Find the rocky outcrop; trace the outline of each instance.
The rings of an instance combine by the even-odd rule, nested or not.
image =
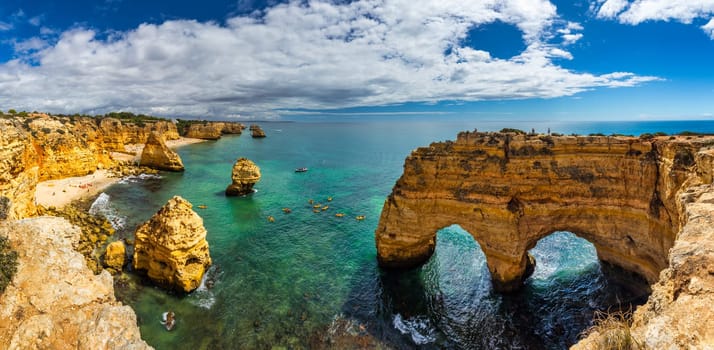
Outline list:
[[[156,133],[151,133],[143,149],[140,162],[140,165],[156,169],[177,172],[184,171],[184,167],[181,159],[177,153],[167,147],[161,136]]]
[[[131,308],[115,300],[112,277],[106,272],[96,276],[84,265],[84,258],[72,248],[79,240],[80,230],[61,218],[40,217],[0,224],[0,235],[7,235],[19,258],[18,270],[11,284],[0,297],[0,343],[11,349],[152,349],[140,337],[136,316]]]
[[[133,266],[135,270],[144,270],[153,281],[160,285],[186,292],[190,292],[199,286],[206,269],[211,263],[209,248],[206,238],[207,232],[203,225],[203,221],[199,215],[192,210],[192,206],[188,201],[176,195],[149,220],[136,230]]]
[[[217,140],[221,137],[224,126],[224,123],[202,122],[192,123],[187,127],[186,132],[184,136],[190,138],[195,138],[209,140]]]
[[[38,179],[39,170],[37,153],[32,144],[30,134],[21,128],[18,121],[6,119],[0,119],[0,221],[17,219],[34,215],[36,211],[34,200],[34,195]]]
[[[260,126],[254,124],[250,126],[251,136],[254,138],[265,138],[266,136],[265,132],[264,132]]]
[[[417,265],[429,258],[434,249],[436,230],[457,223],[478,241],[485,255],[495,289],[506,292],[518,289],[532,264],[527,253],[540,239],[555,231],[571,231],[593,243],[601,260],[640,274],[653,284],[650,299],[635,312],[631,332],[633,339],[648,349],[676,349],[705,348],[714,344],[714,318],[710,306],[714,300],[714,195],[712,180],[714,158],[714,137],[688,138],[681,137],[650,139],[619,137],[559,137],[467,132],[459,134],[458,140],[438,143],[413,151],[405,162],[404,173],[385,202],[375,237],[380,265],[386,267],[405,267]],[[595,334],[577,348],[585,349],[598,342]]]
[[[249,194],[253,192],[253,186],[260,180],[261,176],[259,167],[251,161],[245,158],[239,158],[234,165],[232,169],[232,183],[226,188],[225,193],[228,196],[236,196]]]
[[[596,248],[600,259],[641,275],[655,283],[661,270],[667,267],[667,255],[675,240],[683,214],[676,196],[688,184],[696,166],[695,155],[705,141],[644,140],[624,137],[559,137],[490,133],[460,133],[456,142],[443,142],[415,150],[406,160],[404,171],[385,203],[376,233],[379,265],[390,267],[417,265],[429,258],[434,249],[436,232],[447,225],[458,224],[473,235],[484,251],[495,288],[502,291],[517,290],[532,267],[527,252],[542,238],[555,231],[570,231],[592,242]]]
[[[104,257],[104,264],[106,267],[114,269],[116,271],[121,271],[125,263],[126,253],[126,249],[125,245],[123,241],[115,241],[107,245],[106,250]]]
[[[225,134],[235,134],[240,135],[245,128],[243,124],[235,122],[224,122],[223,124],[222,133]]]

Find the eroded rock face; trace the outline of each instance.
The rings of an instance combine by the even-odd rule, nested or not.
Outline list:
[[[240,158],[235,163],[232,170],[232,183],[227,187],[225,192],[227,196],[236,196],[249,194],[253,192],[253,186],[260,180],[261,176],[259,167],[251,161],[245,158]]]
[[[30,134],[24,131],[17,121],[0,119],[0,221],[18,219],[34,215],[36,211],[34,200],[34,194],[38,180],[39,168],[37,164],[38,158],[36,151],[32,144]]]
[[[80,230],[61,218],[41,217],[0,224],[0,235],[7,235],[14,249],[19,253],[18,270],[12,283],[0,297],[0,343],[10,349],[151,349],[140,337],[136,316],[131,308],[115,300],[112,277],[106,272],[95,276],[85,265],[83,256],[72,248],[79,242]]]
[[[126,253],[126,249],[125,244],[121,241],[116,241],[107,245],[105,254],[104,259],[104,265],[117,271],[121,271],[125,263]]]
[[[221,136],[224,125],[223,123],[203,122],[205,123],[193,123],[189,125],[186,131],[185,137],[192,138],[204,139],[209,140],[218,140]]]
[[[177,153],[167,147],[162,137],[156,133],[152,133],[149,137],[143,149],[140,162],[140,166],[145,166],[156,169],[177,172],[185,170],[181,159]]]
[[[224,122],[223,124],[222,133],[225,134],[235,134],[240,135],[245,128],[243,124],[235,122]]]
[[[502,291],[511,291],[519,288],[530,266],[527,251],[535,246],[538,240],[555,231],[570,231],[592,242],[596,248],[600,259],[641,275],[651,282],[656,281],[660,271],[667,266],[667,252],[673,245],[682,215],[676,200],[678,193],[691,176],[697,150],[703,146],[694,142],[673,142],[620,137],[559,137],[467,132],[459,134],[457,141],[437,143],[415,150],[405,161],[404,173],[385,202],[376,235],[379,263],[386,267],[414,266],[428,259],[434,250],[436,231],[453,224],[459,224],[477,240],[485,254],[495,289]]]
[[[135,269],[146,271],[149,277],[159,285],[177,289],[186,292],[190,292],[199,286],[205,270],[211,263],[209,248],[206,238],[207,232],[203,225],[203,221],[199,215],[193,211],[191,203],[176,195],[154,215],[150,220],[139,227],[136,232],[135,237],[134,258],[133,265]]]

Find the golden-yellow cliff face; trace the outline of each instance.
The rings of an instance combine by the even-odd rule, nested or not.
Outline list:
[[[104,118],[99,122],[99,126],[104,136],[104,145],[107,150],[123,152],[125,144],[142,144],[146,143],[151,133],[157,133],[163,136],[165,140],[175,140],[180,138],[175,124],[168,121],[148,121],[144,122],[140,125],[133,123],[124,123],[118,119],[112,118]]]
[[[40,181],[66,177],[87,175],[99,168],[107,168],[113,164],[108,151],[104,148],[104,135],[98,127],[95,120],[90,118],[83,118],[65,119],[43,116],[25,120],[32,136],[32,143],[36,150],[38,155]]]
[[[184,166],[180,157],[177,153],[167,147],[164,141],[160,135],[156,133],[151,133],[142,151],[140,165],[156,169],[177,172],[184,171]]]
[[[251,136],[254,138],[264,138],[267,136],[266,135],[263,129],[258,125],[252,125],[250,126]]]
[[[186,131],[185,137],[192,138],[196,138],[210,140],[216,140],[220,138],[224,127],[224,123],[216,122],[204,122],[202,123],[193,123],[189,125]]]
[[[38,179],[37,150],[32,146],[30,134],[23,129],[16,120],[0,119],[0,221],[18,219],[34,215],[36,211],[34,200],[34,195]]]
[[[592,242],[596,248],[600,259],[644,276],[650,282],[656,281],[660,271],[667,266],[667,253],[673,245],[682,216],[675,198],[690,175],[699,143],[654,141],[620,137],[571,137],[529,136],[512,134],[467,132],[459,134],[457,141],[438,143],[414,151],[406,160],[403,174],[385,203],[376,235],[379,263],[387,267],[412,266],[427,260],[433,252],[436,231],[449,225],[458,224],[477,240],[485,254],[495,288],[504,292],[518,289],[530,269],[527,251],[535,246],[538,240],[556,231],[570,231]]]
[[[679,349],[702,348],[714,345],[714,315],[710,309],[714,299],[714,190],[712,183],[714,169],[714,137],[641,139],[622,137],[559,137],[467,132],[459,134],[457,141],[437,143],[413,151],[405,162],[404,173],[385,202],[375,237],[380,265],[387,267],[405,267],[417,265],[429,258],[434,249],[436,231],[457,223],[477,240],[486,256],[495,290],[508,292],[518,289],[530,270],[531,264],[527,251],[535,246],[537,241],[555,231],[571,231],[593,243],[600,259],[644,276],[652,285],[652,294],[647,303],[636,310],[631,331],[633,338],[646,349]],[[598,348],[598,335],[594,335],[573,347],[580,349]]]
[[[158,284],[186,292],[190,292],[199,286],[206,269],[211,263],[209,248],[206,238],[207,232],[203,225],[203,221],[199,215],[192,210],[192,206],[188,201],[176,195],[165,205],[148,221],[139,227],[135,234],[135,243],[133,267],[138,270],[145,270],[150,278]]]

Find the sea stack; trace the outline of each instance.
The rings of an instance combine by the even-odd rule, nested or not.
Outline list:
[[[208,244],[206,240],[207,231],[203,225],[203,220],[197,213],[192,210],[192,204],[179,196],[173,196],[152,218],[137,229],[135,236],[135,243],[133,269],[146,271],[149,278],[160,285],[186,292],[190,292],[198,287],[207,268],[211,263]]]
[[[125,244],[121,241],[116,241],[111,243],[107,246],[104,258],[104,265],[117,271],[121,271],[125,262],[125,257],[126,251]]]
[[[253,186],[260,180],[261,176],[259,167],[251,161],[245,158],[239,158],[234,165],[232,171],[232,183],[227,187],[225,192],[226,196],[236,196],[245,195],[253,192]]]
[[[156,133],[152,132],[149,136],[142,152],[140,163],[141,166],[146,166],[154,169],[178,172],[184,171],[184,166],[181,159],[178,154],[167,147],[162,137]]]
[[[251,134],[253,138],[265,138],[266,136],[265,132],[262,129],[259,125],[252,124],[250,127]]]

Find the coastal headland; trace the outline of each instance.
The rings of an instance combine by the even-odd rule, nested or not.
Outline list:
[[[15,348],[51,348],[104,349],[114,348],[151,349],[141,338],[134,311],[116,300],[111,275],[99,266],[88,266],[97,252],[92,251],[99,242],[96,238],[114,231],[100,225],[95,232],[84,232],[64,218],[37,216],[58,213],[54,208],[61,208],[78,199],[94,196],[123,176],[152,170],[136,166],[143,147],[151,133],[159,134],[170,148],[203,141],[179,135],[176,123],[162,119],[121,114],[109,117],[61,116],[24,112],[19,115],[0,115],[0,234],[8,238],[10,248],[17,252],[17,271],[4,292],[0,296],[0,343]],[[244,128],[241,123],[221,122],[201,122],[225,134],[239,134]],[[77,216],[76,208],[66,212]],[[92,221],[83,214],[81,220]]]
[[[714,137],[629,137],[533,135],[511,132],[497,133],[461,132],[455,141],[439,142],[415,150],[405,161],[404,172],[385,202],[375,235],[379,264],[384,267],[411,267],[425,262],[434,251],[437,230],[457,223],[472,235],[484,252],[496,291],[511,292],[520,288],[537,263],[528,253],[540,239],[556,231],[570,231],[594,244],[600,260],[643,276],[652,286],[653,292],[647,304],[636,310],[632,330],[639,343],[649,348],[692,348],[714,343],[714,318],[702,306],[714,302],[714,243],[714,209],[712,181],[714,158]],[[703,310],[694,320],[686,309]]]

